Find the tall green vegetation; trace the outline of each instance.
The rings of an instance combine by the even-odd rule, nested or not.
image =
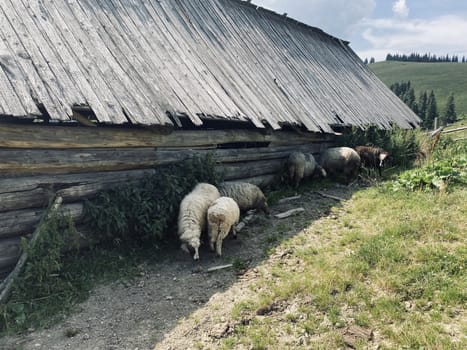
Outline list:
[[[146,177],[138,184],[127,184],[102,192],[92,201],[87,202],[86,211],[87,222],[91,229],[98,234],[98,240],[130,241],[145,242],[149,241],[156,242],[164,238],[170,224],[174,224],[178,210],[179,204],[183,197],[199,182],[206,182],[216,185],[220,180],[220,176],[215,171],[214,167],[215,163],[212,157],[200,158],[195,158],[183,162],[162,167],[158,167],[154,174]]]
[[[420,149],[419,134],[418,130],[406,130],[395,127],[390,130],[382,130],[372,124],[365,129],[360,129],[355,127],[345,132],[337,141],[338,145],[352,147],[360,145],[371,145],[381,147],[390,153],[392,164],[406,167],[411,165],[416,158]]]

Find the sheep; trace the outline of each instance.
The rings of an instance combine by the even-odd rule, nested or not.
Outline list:
[[[332,147],[334,148],[329,148],[324,151],[321,156],[321,165],[327,172],[330,175],[336,176],[342,174],[345,178],[347,183],[358,176],[359,169],[361,164],[361,160],[359,155],[354,149],[347,147]]]
[[[204,183],[199,183],[190,193],[185,196],[181,202],[178,219],[178,234],[182,244],[181,249],[189,253],[189,246],[194,250],[194,260],[199,260],[199,250],[201,235],[206,226],[206,217],[208,208],[216,199],[220,197],[220,193],[216,187],[210,184]]]
[[[319,173],[322,177],[326,177],[326,172],[315,160],[312,154],[305,154],[301,152],[294,152],[289,155],[287,162],[287,167],[289,178],[289,180],[293,183],[295,188],[299,188],[298,187],[300,183],[303,179],[313,176],[315,173]]]
[[[225,182],[220,185],[219,190],[222,196],[230,197],[234,199],[237,203],[241,211],[245,211],[251,209],[261,209],[265,214],[269,214],[269,209],[267,203],[266,197],[258,186],[249,183],[243,182],[235,182],[225,183]]]
[[[239,222],[240,214],[240,209],[237,203],[231,197],[220,197],[214,201],[208,209],[207,213],[208,231],[210,246],[211,250],[214,251],[214,243],[216,247],[216,252],[219,257],[222,255],[222,242],[232,229],[232,234],[236,237],[235,225]]]
[[[366,146],[356,146],[355,149],[359,155],[362,161],[362,165],[370,170],[371,168],[378,171],[380,178],[382,175],[382,170],[385,161],[389,155],[389,153],[383,149],[378,147]]]

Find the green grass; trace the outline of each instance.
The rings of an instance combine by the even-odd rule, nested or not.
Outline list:
[[[375,341],[383,349],[405,348],[410,349],[462,349],[467,345],[462,333],[467,327],[464,307],[467,301],[467,249],[465,242],[467,207],[467,189],[459,186],[449,193],[425,192],[417,191],[412,193],[388,191],[386,185],[358,191],[345,205],[338,220],[323,219],[314,223],[290,240],[283,242],[281,246],[294,247],[294,253],[288,258],[294,262],[294,269],[287,269],[285,261],[274,262],[265,277],[255,284],[255,289],[260,291],[256,296],[235,305],[232,317],[238,320],[250,316],[252,320],[248,325],[242,324],[236,333],[224,340],[224,344],[242,344],[247,348],[295,348],[299,349],[318,348],[339,348],[343,346],[343,334],[345,327],[354,324],[371,329],[378,334]],[[293,306],[294,313],[286,313],[281,317],[256,316],[255,311],[266,306],[285,303]],[[281,343],[277,334],[282,329],[293,339],[302,339],[302,343]],[[367,348],[368,340],[360,339],[357,348]],[[458,329],[454,337],[447,329]],[[313,237],[319,237],[319,245]]]
[[[403,82],[410,81],[415,91],[417,100],[421,91],[434,91],[437,100],[439,111],[442,112],[446,104],[448,96],[453,92],[458,116],[463,115],[467,115],[467,64],[457,63],[428,63],[406,62],[379,62],[368,66],[388,87],[397,82]]]

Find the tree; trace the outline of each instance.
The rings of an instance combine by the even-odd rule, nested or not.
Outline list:
[[[438,116],[437,104],[433,89],[431,91],[428,97],[427,103],[427,107],[426,116],[423,126],[428,129],[432,129],[434,125],[435,117],[436,119],[439,115]]]
[[[448,98],[444,112],[442,119],[443,124],[446,125],[455,122],[457,119],[457,115],[455,109],[454,96],[451,92],[451,94]]]
[[[425,91],[421,93],[419,97],[418,108],[418,114],[420,118],[424,121],[426,119],[426,115],[428,103],[428,99],[427,92]]]
[[[372,57],[371,56],[369,64],[370,63],[371,64],[375,63],[375,59],[376,58]]]
[[[369,59],[365,58],[364,63],[366,65],[368,65],[368,60]]]

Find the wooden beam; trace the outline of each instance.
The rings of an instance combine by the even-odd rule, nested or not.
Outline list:
[[[33,174],[56,174],[86,172],[113,171],[150,168],[157,166],[181,161],[194,156],[204,156],[211,154],[218,163],[228,163],[286,158],[292,151],[300,151],[310,153],[318,153],[324,144],[316,143],[302,145],[252,148],[199,150],[181,149],[176,150],[149,148],[110,148],[88,149],[0,149],[0,174],[28,175]]]
[[[78,148],[164,147],[188,148],[199,146],[209,146],[230,143],[268,142],[272,145],[290,145],[332,140],[333,136],[329,134],[310,133],[306,135],[300,135],[294,132],[282,131],[273,132],[269,135],[255,130],[180,130],[167,134],[141,129],[110,127],[95,127],[35,125],[8,123],[0,123],[0,147],[7,148],[51,149]]]

